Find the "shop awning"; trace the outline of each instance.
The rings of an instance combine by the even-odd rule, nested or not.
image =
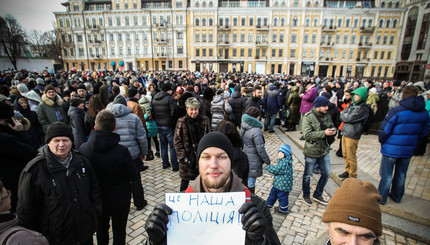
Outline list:
[[[121,60],[119,63],[119,66],[123,66],[124,64],[123,60],[122,62]]]
[[[112,61],[111,64],[111,66],[114,66],[115,65],[115,61]]]

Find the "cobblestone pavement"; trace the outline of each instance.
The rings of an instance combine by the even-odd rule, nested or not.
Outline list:
[[[430,202],[430,144],[427,144],[427,149],[424,156],[413,156],[410,163],[407,174],[406,183],[405,194],[424,199]],[[358,168],[363,171],[379,182],[380,178],[379,169],[382,156],[380,152],[381,146],[378,140],[378,135],[363,135],[359,142],[357,153]],[[289,132],[290,136],[296,139],[300,138],[300,134],[298,130],[295,132]],[[333,150],[337,151],[339,144],[339,139],[336,139],[332,146]],[[297,141],[304,145],[304,141]]]
[[[326,231],[325,226],[321,221],[325,206],[314,203],[313,206],[307,206],[301,197],[301,187],[304,165],[295,159],[293,164],[294,172],[294,186],[289,198],[290,203],[289,206],[291,213],[287,216],[281,215],[277,213],[273,213],[274,226],[282,244],[305,244],[311,241]],[[164,194],[170,192],[179,192],[180,179],[177,172],[173,172],[169,169],[162,170],[161,158],[156,159],[145,163],[150,168],[142,173],[141,173],[145,194],[148,204],[143,210],[137,211],[133,205],[131,207],[127,225],[127,244],[144,244],[146,240],[147,234],[144,228],[145,221],[150,213],[157,204],[164,201]],[[398,235],[391,231],[384,228],[381,240],[382,244],[424,244],[403,236]],[[256,189],[256,194],[265,199],[268,197],[272,183],[272,175],[264,171],[263,176],[257,178]],[[276,157],[279,146],[283,143],[276,134],[270,134],[265,132],[264,134],[266,141],[266,149],[271,157],[271,162],[276,162]],[[368,146],[371,149],[372,136],[365,136],[363,141],[360,142],[359,153],[359,158],[364,155]],[[316,182],[314,178],[311,183],[311,190],[315,190]],[[324,198],[329,199],[328,193],[324,192]],[[366,147],[361,147],[365,141]],[[110,236],[112,240],[112,232]]]

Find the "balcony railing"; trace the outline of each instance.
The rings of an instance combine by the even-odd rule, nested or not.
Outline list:
[[[259,30],[264,31],[266,30],[269,30],[269,25],[258,25],[258,23],[256,27],[258,31]]]
[[[322,31],[327,32],[332,32],[336,31],[336,26],[322,26]]]
[[[364,27],[361,27],[360,30],[360,32],[367,33],[373,33],[375,31],[375,27],[366,27],[368,28]]]
[[[257,41],[256,44],[258,46],[268,46],[268,42],[266,41]]]
[[[358,43],[358,47],[361,48],[371,48],[373,45],[373,43]]]
[[[230,30],[230,26],[228,25],[218,25],[218,30],[221,31],[229,31]]]

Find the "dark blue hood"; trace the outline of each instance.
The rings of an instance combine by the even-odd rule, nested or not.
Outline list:
[[[412,97],[404,99],[400,101],[400,105],[404,107],[409,110],[419,112],[425,110],[425,102],[423,97],[421,96],[415,96],[417,97]]]

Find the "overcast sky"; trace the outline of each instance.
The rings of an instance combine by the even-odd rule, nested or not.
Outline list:
[[[61,2],[65,2],[68,0],[1,0],[0,14],[3,18],[6,14],[10,14],[16,18],[23,28],[27,31],[35,29],[35,30],[44,32],[45,31],[52,30],[54,25],[55,19],[53,12],[65,11],[65,7],[61,5]]]

